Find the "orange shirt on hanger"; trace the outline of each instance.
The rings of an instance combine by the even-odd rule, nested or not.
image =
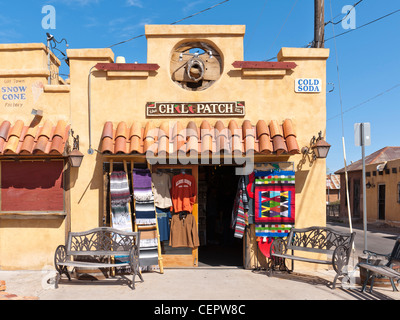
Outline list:
[[[195,203],[197,191],[195,178],[191,175],[187,174],[180,174],[173,177],[172,181],[172,185],[171,194],[173,204],[173,208],[176,213],[184,211],[192,212],[193,204]]]

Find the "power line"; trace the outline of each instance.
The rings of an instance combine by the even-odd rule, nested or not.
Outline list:
[[[336,36],[336,38],[342,35],[349,33],[353,31],[358,30],[366,26],[378,21],[390,16],[396,13],[400,12],[400,9],[396,10],[379,18],[378,18],[360,26],[355,29],[351,29],[345,32],[341,33],[337,35]],[[335,38],[335,36],[334,36],[325,40],[325,42],[330,40],[334,38]]]
[[[173,25],[188,19],[205,12],[223,4],[231,0],[225,0],[212,6],[202,10],[196,13],[190,15],[184,18],[171,23],[169,24],[172,25]],[[140,34],[142,35],[139,35],[127,40],[119,42],[108,47],[109,48],[126,43],[141,37],[145,36],[145,34]]]
[[[248,47],[253,37],[254,33],[254,31],[258,29],[258,26],[267,4],[268,0],[265,0],[264,6],[263,7],[260,13],[255,26],[252,32],[252,33],[247,36],[248,40],[247,41],[247,45]]]
[[[299,0],[295,0],[295,1],[292,7],[283,24],[281,27],[280,31],[279,32],[275,38],[273,42],[268,50],[266,55],[268,55],[269,52],[275,43],[280,34],[284,27],[288,19],[292,12],[298,1]]]
[[[347,12],[346,16],[341,19],[340,21],[334,22],[332,21],[337,18],[336,17],[340,16],[340,14],[333,18],[329,21],[325,23],[325,26],[329,24],[329,23],[333,23],[332,24],[336,25],[342,22],[350,13],[357,5],[363,1],[365,0],[359,0],[357,3],[353,4],[352,8]]]
[[[399,87],[400,87],[400,83],[392,87],[382,92],[381,92],[374,96],[358,104],[343,111],[343,113],[346,113],[351,111],[373,100],[395,89]],[[332,117],[326,120],[329,121],[336,118],[340,116],[342,114],[338,114],[338,115]]]

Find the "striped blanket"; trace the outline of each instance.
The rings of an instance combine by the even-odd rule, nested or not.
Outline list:
[[[130,191],[127,177],[125,172],[121,171],[116,171],[111,173],[110,178],[110,186],[111,204],[114,205],[119,205],[124,204],[131,201],[131,195]]]
[[[150,170],[146,169],[133,169],[132,178],[134,187],[133,194],[135,202],[136,225],[149,225],[156,224],[156,216],[154,202],[154,197],[152,189],[152,183]]]
[[[158,244],[157,223],[152,186],[151,172],[147,169],[133,169],[132,173],[133,185],[133,196],[135,200],[135,214],[136,218],[135,222],[140,233],[140,252],[139,259],[141,271],[150,271],[158,268]]]
[[[234,238],[243,238],[245,228],[248,223],[248,211],[249,207],[248,196],[247,194],[245,176],[241,176],[239,179],[237,191],[233,208],[232,213],[231,228],[234,229]]]
[[[133,231],[132,219],[129,208],[131,199],[129,186],[127,176],[125,172],[113,172],[110,176],[110,188],[111,204],[111,208],[112,220],[111,218],[112,227],[119,230],[131,232]],[[115,263],[124,263],[130,260],[128,256],[120,256],[116,255],[115,258]],[[130,267],[122,267],[120,268],[116,268],[116,272],[120,274],[126,273],[130,273]]]

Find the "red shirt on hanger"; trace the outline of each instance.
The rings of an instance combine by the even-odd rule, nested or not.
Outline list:
[[[196,196],[197,192],[195,179],[192,175],[186,174],[180,174],[173,177],[172,181],[172,185],[171,194],[173,204],[173,208],[176,213],[184,211],[192,212],[192,207],[196,200]]]

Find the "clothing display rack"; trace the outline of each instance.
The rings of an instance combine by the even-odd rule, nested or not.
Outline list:
[[[137,168],[148,169],[151,171],[146,165],[138,164],[135,165],[133,161],[128,162],[124,159],[123,162],[115,162],[111,159],[108,163],[103,163],[103,168],[104,172],[108,172],[110,177],[113,172],[117,170],[125,172],[129,187],[130,191],[130,195],[132,199],[132,204],[127,205],[132,224],[130,231],[141,232],[140,229],[145,230],[155,230],[157,237],[158,268],[162,274],[164,273],[163,266],[161,251],[161,247],[159,229],[158,224],[157,213],[154,206],[155,216],[155,221],[154,225],[150,225],[143,228],[139,227],[137,223],[136,214],[136,201],[133,196],[134,190],[134,182],[132,177],[133,169]],[[109,194],[108,199],[108,203],[106,206],[105,214],[111,216],[108,220],[108,217],[102,217],[105,225],[109,224],[111,226],[113,222],[112,220],[111,207],[111,193],[109,188],[107,191]],[[114,267],[112,270],[112,275],[116,274]],[[142,252],[146,252],[146,249],[142,247]],[[154,194],[153,187],[150,191]],[[107,180],[110,186],[110,178]],[[116,257],[111,257],[114,259]],[[142,243],[142,237],[141,240]]]

